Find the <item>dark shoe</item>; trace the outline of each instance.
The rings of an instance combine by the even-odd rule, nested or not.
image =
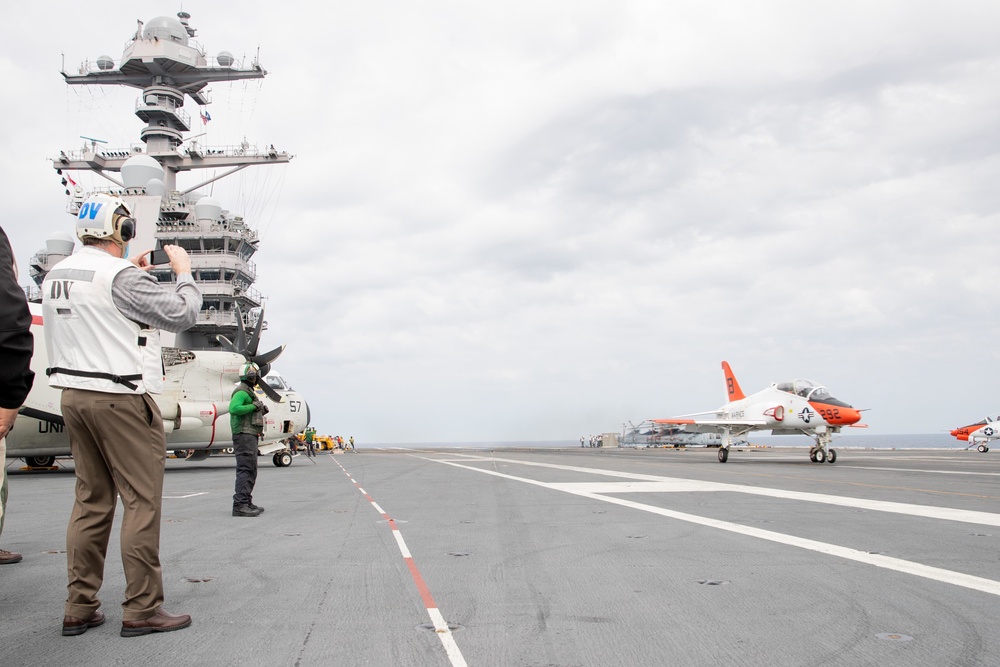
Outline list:
[[[66,615],[63,620],[62,631],[62,636],[76,636],[84,633],[90,628],[102,625],[105,621],[105,616],[103,612],[98,609],[86,620]]]
[[[13,564],[21,561],[23,557],[21,554],[7,551],[0,548],[0,564]]]
[[[255,509],[246,504],[233,508],[232,515],[238,517],[257,517],[261,514],[261,510]]]
[[[125,637],[141,636],[157,632],[167,632],[182,629],[190,626],[192,621],[190,615],[173,615],[159,608],[153,616],[139,621],[123,621],[120,636]]]
[[[248,503],[248,507],[252,509],[253,510],[259,511],[260,514],[264,513],[265,509],[265,508],[256,505],[251,502],[252,503]]]

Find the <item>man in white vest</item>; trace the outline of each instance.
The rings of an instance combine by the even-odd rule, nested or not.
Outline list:
[[[182,247],[165,246],[177,284],[172,288],[163,287],[150,273],[147,255],[126,259],[136,224],[126,203],[117,197],[101,194],[89,197],[81,207],[75,228],[84,248],[55,265],[43,282],[43,324],[50,367],[46,371],[51,386],[62,388],[62,414],[68,428],[77,481],[75,502],[67,532],[68,591],[62,635],[78,635],[105,622],[98,594],[103,582],[105,558],[118,496],[122,498],[121,552],[126,580],[121,635],[128,637],[189,627],[191,616],[169,614],[162,609],[164,595],[159,555],[160,521],[166,445],[160,410],[149,393],[160,393],[164,381],[158,330],[182,331],[195,325],[202,299],[191,275],[190,259]]]

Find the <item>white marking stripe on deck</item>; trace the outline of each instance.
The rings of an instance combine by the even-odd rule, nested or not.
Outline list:
[[[726,483],[721,483],[599,469],[498,458],[474,457],[470,455],[465,461],[479,461],[500,462],[578,472],[613,477],[639,480],[661,484],[676,484],[685,487],[676,490],[693,491],[724,491],[819,503],[922,517],[955,521],[990,526],[1000,526],[1000,514],[950,508],[857,498]],[[602,490],[601,493],[629,492],[628,486],[623,486],[618,490]],[[634,491],[658,491],[659,489],[647,489],[637,486]],[[686,488],[693,484],[700,488]],[[551,484],[553,488],[559,485]]]
[[[520,477],[450,461],[417,456],[422,459],[494,476],[521,482],[644,511],[662,516],[708,527],[788,545],[950,584],[1000,596],[1000,582],[879,554],[873,554],[841,546],[676,511],[583,490],[591,484],[551,483]],[[631,476],[631,474],[561,465],[478,457],[482,461],[499,461],[559,469],[617,476]],[[776,489],[759,489],[748,487],[760,491],[781,492]],[[739,485],[720,484],[718,486],[735,487]],[[638,491],[641,485],[634,485],[632,491]],[[647,479],[654,476],[636,475]],[[787,497],[776,493],[774,497]],[[708,486],[716,483],[703,482]],[[816,497],[822,494],[808,494]]]
[[[363,496],[388,523],[401,554],[434,627],[435,631],[440,640],[452,667],[468,667],[464,657],[455,641],[454,636],[443,617],[412,556],[394,519],[379,506],[375,501],[354,479],[339,461],[333,460],[351,481]]]

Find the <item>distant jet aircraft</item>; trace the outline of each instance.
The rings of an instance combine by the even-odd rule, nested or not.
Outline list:
[[[232,392],[239,380],[240,367],[250,358],[257,363],[267,382],[261,382],[257,393],[268,406],[264,434],[259,446],[262,454],[273,453],[273,463],[280,468],[289,465],[292,459],[282,441],[305,428],[310,418],[308,406],[303,398],[275,374],[268,375],[270,364],[283,350],[283,346],[262,354],[257,353],[262,315],[248,335],[242,327],[242,317],[237,315],[239,337],[235,344],[220,336],[219,341],[224,350],[190,350],[168,347],[163,348],[165,375],[163,393],[152,395],[161,410],[168,450],[195,450],[188,460],[203,460],[213,452],[232,447],[228,407]],[[34,384],[7,438],[7,458],[24,458],[28,466],[49,467],[57,456],[70,456],[69,435],[65,428],[60,405],[60,390],[49,386],[45,372],[48,362],[44,340],[41,304],[31,303],[32,331],[35,341],[31,368],[36,374]]]
[[[834,435],[844,426],[860,426],[860,411],[833,397],[826,388],[807,380],[797,380],[775,384],[750,396],[744,394],[727,361],[722,361],[722,368],[724,372],[728,402],[716,411],[679,416],[674,418],[653,420],[656,424],[684,425],[687,431],[722,433],[722,441],[718,456],[720,462],[726,463],[734,437],[741,438],[751,431],[771,430],[773,435],[804,434],[814,438],[816,445],[810,448],[810,459],[814,462],[835,462],[837,455],[835,450],[829,448]]]
[[[989,451],[988,442],[999,437],[1000,437],[1000,416],[988,416],[978,422],[951,430],[950,434],[959,440],[969,442],[968,450],[976,446],[978,451],[984,453]]]

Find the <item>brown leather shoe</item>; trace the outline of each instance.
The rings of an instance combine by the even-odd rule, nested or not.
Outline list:
[[[164,611],[162,607],[157,609],[154,615],[139,621],[123,621],[120,636],[125,637],[141,636],[157,632],[167,632],[182,629],[191,625],[191,615],[174,615]]]
[[[73,636],[83,634],[90,628],[102,625],[105,621],[105,615],[99,608],[87,619],[82,619],[67,615],[63,617],[62,636]]]
[[[0,564],[11,564],[19,562],[22,560],[22,555],[18,553],[11,552],[1,549],[0,550]]]

